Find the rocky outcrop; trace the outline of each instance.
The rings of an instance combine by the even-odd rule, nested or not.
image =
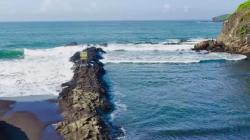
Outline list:
[[[194,50],[198,51],[200,50],[204,50],[212,52],[223,52],[225,51],[225,47],[224,43],[219,41],[213,40],[209,40],[205,41],[202,42],[198,43],[197,43],[193,49]]]
[[[224,45],[223,48],[225,52],[242,54],[247,55],[249,56],[250,54],[250,0],[247,0],[245,3],[241,4],[235,12],[224,22],[224,26],[222,31],[219,37],[218,36],[217,42],[223,42]],[[209,50],[214,50],[214,49],[210,44]],[[199,44],[195,46],[200,46],[202,43],[199,43]],[[206,42],[204,43],[205,45],[206,43]],[[217,45],[214,46],[217,47]]]
[[[225,21],[224,26],[224,27],[221,34],[218,39],[220,41],[224,42],[225,46],[226,46],[225,49],[227,52],[235,53],[239,53],[243,54],[250,55],[250,44],[248,40],[250,39],[249,37],[250,29],[250,7],[241,8],[241,6],[239,6],[239,7],[234,14],[231,15],[227,21]],[[250,3],[250,1],[249,0],[245,3]],[[244,4],[243,2],[242,6]]]
[[[56,130],[62,135],[65,140],[107,140],[111,139],[110,133],[109,126],[103,118],[104,118],[103,114],[111,111],[112,107],[110,103],[107,98],[106,86],[102,78],[105,72],[103,65],[99,60],[101,57],[100,55],[103,51],[100,49],[92,47],[94,48],[89,48],[83,51],[88,54],[86,60],[82,60],[80,52],[76,53],[70,60],[74,63],[74,75],[72,80],[62,85],[64,88],[59,97],[59,103],[61,110],[63,118],[64,117],[63,121],[56,124],[55,125]]]

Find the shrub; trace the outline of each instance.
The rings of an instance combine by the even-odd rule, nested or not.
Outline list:
[[[247,1],[243,3],[237,8],[236,12],[239,12],[244,9],[249,8],[250,8],[250,0],[247,0]]]

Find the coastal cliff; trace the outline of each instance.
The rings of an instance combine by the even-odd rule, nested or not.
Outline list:
[[[224,22],[224,26],[221,33],[217,39],[217,41],[212,41],[212,40],[204,42],[199,43],[195,46],[194,50],[208,50],[215,51],[216,53],[217,49],[215,48],[219,48],[219,52],[223,51],[225,52],[242,54],[250,56],[250,0],[245,1],[247,2],[242,3],[232,15]],[[223,47],[218,47],[218,46],[222,46]]]
[[[112,109],[111,105],[107,98],[106,87],[102,77],[105,73],[103,66],[103,64],[98,60],[102,58],[100,55],[103,51],[100,49],[92,47],[94,48],[89,48],[81,52],[77,52],[74,56],[71,57],[71,61],[74,62],[74,75],[72,80],[62,85],[64,87],[62,92],[61,92],[58,100],[62,115],[65,118],[60,122],[54,125],[59,134],[66,140],[84,140],[88,139],[95,140],[107,140],[111,139],[109,126],[103,118],[104,118],[103,114],[110,112]]]
[[[215,22],[223,22],[227,20],[228,18],[229,16],[230,18],[230,14],[225,14],[223,15],[217,16],[212,18],[212,21]]]

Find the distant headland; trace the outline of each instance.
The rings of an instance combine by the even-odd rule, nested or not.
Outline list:
[[[223,15],[217,16],[212,18],[212,21],[215,22],[223,22],[227,20],[230,16],[232,14],[225,14]]]

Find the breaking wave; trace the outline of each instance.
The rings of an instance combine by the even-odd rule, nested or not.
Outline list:
[[[105,60],[101,60],[105,63],[146,63],[144,64],[151,63],[196,63],[214,61],[219,61],[223,60],[228,61],[236,61],[246,59],[247,57],[243,55],[238,54],[220,53],[209,53],[206,51],[198,52],[192,51],[192,47],[193,48],[195,43],[205,39],[194,39],[190,40],[186,41],[188,42],[184,42],[177,44],[141,44],[111,44],[105,47],[101,47],[107,52],[104,56]]]
[[[69,61],[69,57],[77,51],[79,51],[83,48],[79,47],[57,47],[59,48],[45,49],[35,49],[37,50],[24,49],[24,55],[23,59],[1,59],[0,62],[1,67],[0,68],[0,97],[11,97],[37,95],[58,95],[61,89],[61,84],[71,79],[73,74],[71,68],[73,64]]]
[[[71,68],[74,63],[69,62],[69,58],[76,52],[85,49],[89,45],[80,45],[78,46],[59,47],[47,49],[34,49],[12,50],[4,50],[0,51],[0,97],[15,97],[35,95],[53,95],[57,96],[61,90],[61,84],[71,79],[73,75]],[[245,59],[246,56],[237,54],[219,53],[195,52],[191,50],[194,44],[198,40],[190,40],[185,42],[181,42],[177,40],[171,40],[172,44],[161,43],[155,44],[109,44],[104,46],[98,45],[96,46],[102,48],[107,52],[104,56],[103,62],[106,63],[178,63],[203,63],[211,61],[218,61],[225,60],[235,61]]]
[[[9,50],[0,50],[0,59],[17,59],[25,57],[24,56],[24,50],[22,49],[13,49]]]

